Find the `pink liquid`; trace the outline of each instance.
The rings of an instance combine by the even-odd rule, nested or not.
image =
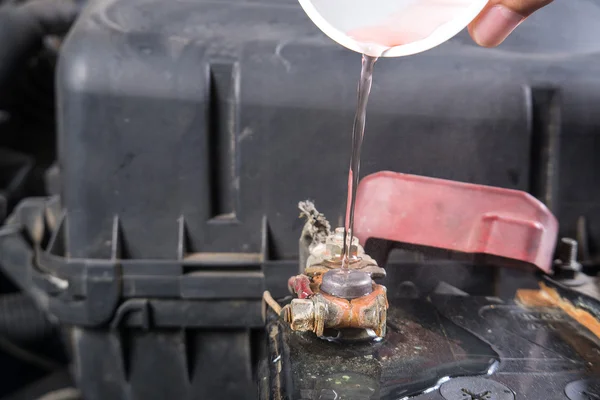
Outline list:
[[[473,4],[473,0],[416,0],[383,18],[379,22],[350,30],[347,34],[367,46],[376,45],[383,51],[391,47],[408,44],[425,39],[445,24],[459,16],[466,9]],[[364,135],[367,104],[371,88],[373,68],[377,58],[363,55],[361,74],[358,87],[358,99],[352,135],[352,149],[348,180],[348,192],[345,223],[344,244],[342,255],[342,271],[348,271],[351,260],[350,252],[353,235],[354,213],[356,193],[359,179],[360,159]],[[360,19],[360,12],[353,10],[356,17]],[[378,6],[375,1],[371,7]]]
[[[387,48],[412,43],[427,38],[437,29],[461,15],[473,2],[472,0],[418,0],[375,23],[349,30],[348,35],[361,42],[376,44]]]
[[[354,213],[356,194],[356,190],[358,185],[360,164],[360,158],[365,129],[366,111],[367,105],[372,83],[372,78],[373,68],[377,58],[363,55],[361,74],[358,87],[358,95],[357,108],[355,116],[352,137],[352,148],[348,179],[348,194],[346,212],[344,239],[344,244],[341,257],[342,262],[341,266],[342,270],[348,270],[350,262],[350,251],[353,234]]]

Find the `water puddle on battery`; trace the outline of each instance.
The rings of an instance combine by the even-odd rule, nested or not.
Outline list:
[[[322,400],[343,400],[365,399],[398,400],[418,395],[435,389],[451,378],[463,376],[478,376],[491,374],[499,364],[499,356],[490,345],[443,316],[428,301],[403,299],[391,303],[388,315],[388,332],[381,342],[342,343],[325,341],[317,338],[313,335],[294,332],[284,327],[280,329],[286,350],[286,368],[282,371],[293,384],[291,398]]]

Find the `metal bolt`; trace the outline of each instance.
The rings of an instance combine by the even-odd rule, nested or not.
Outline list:
[[[326,240],[326,250],[328,254],[331,259],[339,259],[343,250],[344,240],[344,228],[336,228],[334,234],[329,236]],[[350,255],[356,256],[358,251],[358,239],[355,237],[353,237],[350,248]]]
[[[568,265],[573,266],[578,270],[582,269],[581,268],[581,264],[577,263],[578,247],[578,243],[576,240],[568,238],[562,238],[561,242],[565,248],[565,253],[567,257]]]
[[[559,269],[561,273],[565,273],[572,277],[578,272],[582,271],[582,265],[577,261],[578,249],[578,243],[576,240],[569,238],[562,238],[560,243],[559,254],[559,259],[555,261],[555,266]]]

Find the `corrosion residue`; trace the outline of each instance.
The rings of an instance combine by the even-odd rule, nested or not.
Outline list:
[[[556,289],[549,287],[543,283],[540,283],[540,290],[536,290],[522,289],[517,291],[516,298],[522,305],[529,307],[556,307],[560,308],[571,317],[592,332],[596,337],[600,338],[600,322],[590,312],[578,307],[568,300],[560,296]]]

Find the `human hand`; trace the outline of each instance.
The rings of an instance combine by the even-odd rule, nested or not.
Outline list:
[[[347,33],[358,41],[374,43],[391,47],[403,45],[425,39],[441,26],[457,17],[473,4],[473,0],[418,0],[410,4],[399,12],[392,14],[375,24],[361,27]],[[483,10],[469,25],[469,31],[475,42],[483,47],[494,47],[503,42],[514,29],[532,13],[553,1],[554,0],[490,0]]]
[[[485,47],[495,47],[502,43],[520,23],[537,10],[551,3],[554,0],[491,0],[483,10],[469,26],[469,32],[474,41],[478,44]]]

